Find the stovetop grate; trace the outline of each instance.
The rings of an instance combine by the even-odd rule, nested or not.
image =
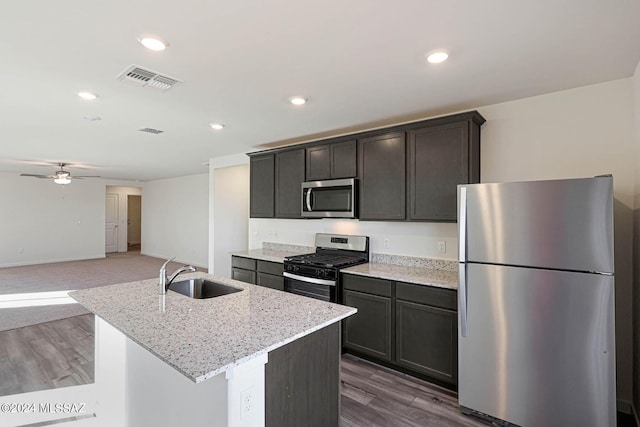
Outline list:
[[[366,260],[361,257],[342,255],[331,253],[332,254],[314,253],[300,255],[285,258],[287,261],[292,262],[325,267],[341,267],[359,264]]]

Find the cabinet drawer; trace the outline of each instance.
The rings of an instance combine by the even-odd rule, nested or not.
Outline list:
[[[284,291],[284,277],[281,275],[275,275],[258,272],[257,275],[257,279],[256,284],[261,286],[268,287],[274,289]]]
[[[392,282],[386,280],[366,277],[347,274],[342,274],[342,285],[344,290],[352,290],[380,296],[391,297]]]
[[[431,287],[432,286],[418,285],[398,282],[396,285],[396,297],[398,300],[402,300],[453,310],[457,310],[457,292],[454,290]]]
[[[235,256],[232,256],[232,267],[243,268],[241,269],[251,270],[255,270],[256,268],[256,260],[254,259]]]
[[[257,271],[274,275],[282,275],[283,271],[283,264],[274,262],[258,260],[257,263]]]
[[[232,279],[252,284],[256,284],[256,272],[242,269],[238,268],[232,268]]]

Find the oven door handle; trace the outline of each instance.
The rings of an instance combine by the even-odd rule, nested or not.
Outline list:
[[[334,280],[330,280],[314,278],[296,275],[288,272],[283,272],[283,276],[292,279],[310,283],[329,286],[336,286],[336,282]]]

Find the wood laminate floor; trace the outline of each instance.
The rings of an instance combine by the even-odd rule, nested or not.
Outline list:
[[[94,379],[94,314],[87,314],[49,322],[0,332],[0,396],[92,383]]]
[[[340,427],[428,427],[480,427],[490,425],[481,420],[463,415],[459,411],[456,393],[415,378],[349,355],[343,355],[341,370],[341,410]],[[94,379],[94,315],[88,314],[27,327],[0,332],[0,396],[91,383]],[[635,422],[632,416],[619,414],[618,427],[635,427]]]
[[[488,426],[485,422],[464,415],[460,412],[456,393],[415,378],[363,360],[350,355],[344,355],[342,359],[341,376],[342,386],[340,427],[383,427],[394,426],[473,427]]]

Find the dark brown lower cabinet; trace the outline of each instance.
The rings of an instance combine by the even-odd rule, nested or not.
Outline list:
[[[252,284],[256,284],[256,272],[254,271],[246,270],[234,267],[232,270],[232,279]]]
[[[392,361],[392,340],[391,311],[392,307],[390,298],[386,297],[348,290],[343,290],[343,304],[358,308],[358,313],[345,320],[344,339],[344,347],[387,361]]]
[[[268,354],[268,362],[265,366],[265,405],[266,427],[339,426],[340,397],[340,321],[284,346],[274,350]]]
[[[284,290],[283,264],[275,262],[259,260],[237,256],[232,256],[232,279],[267,287],[278,290]]]
[[[453,311],[411,302],[396,300],[396,363],[401,366],[447,382],[457,383],[457,313]]]
[[[343,322],[343,349],[359,356],[454,389],[457,389],[457,292],[453,290],[351,275],[343,273],[343,304],[358,308],[358,312]]]

